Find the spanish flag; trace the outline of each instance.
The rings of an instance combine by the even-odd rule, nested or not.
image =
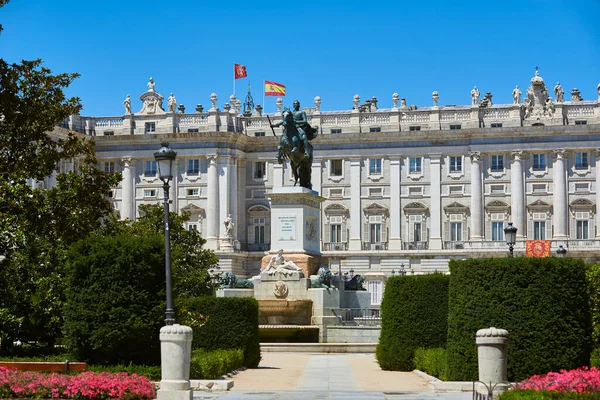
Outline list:
[[[264,81],[265,85],[265,96],[285,96],[286,92],[286,88],[285,85],[271,81]]]
[[[550,257],[550,251],[551,241],[549,240],[526,240],[526,257]]]

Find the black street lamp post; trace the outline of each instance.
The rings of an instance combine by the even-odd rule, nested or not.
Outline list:
[[[509,222],[507,227],[505,228],[504,229],[505,238],[506,242],[509,247],[510,257],[513,257],[513,252],[514,246],[516,242],[516,238],[517,228],[513,226],[512,222]]]
[[[559,247],[556,251],[558,257],[563,258],[566,256],[567,250],[567,249],[562,246],[564,245],[559,245]]]
[[[175,322],[172,295],[172,279],[171,268],[170,245],[169,214],[169,182],[172,178],[172,164],[178,154],[170,148],[168,142],[162,142],[161,147],[158,151],[154,153],[154,157],[157,163],[159,178],[163,182],[164,196],[164,216],[165,254],[166,286],[166,316],[165,321],[166,325],[171,325]]]
[[[403,263],[402,263],[399,270],[399,274],[400,276],[404,276],[406,273],[406,271]]]

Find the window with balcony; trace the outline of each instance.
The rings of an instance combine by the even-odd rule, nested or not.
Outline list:
[[[342,241],[342,224],[343,220],[342,216],[331,216],[330,219],[330,235],[331,233],[330,239],[332,243],[341,243]]]
[[[450,224],[450,240],[453,241],[463,241],[462,232],[463,228],[462,224],[463,225],[462,221],[451,221]],[[462,220],[462,216],[458,216],[461,218]]]
[[[504,156],[502,155],[492,155],[491,158],[491,171],[494,172],[503,172],[504,170]]]
[[[575,155],[575,169],[580,170],[588,169],[589,166],[588,161],[588,153],[586,152],[576,152]]]
[[[369,235],[370,243],[378,243],[382,242],[382,216],[369,216]]]
[[[576,239],[580,240],[584,240],[589,239],[589,221],[587,220],[577,220],[576,223]]]
[[[189,159],[188,162],[187,171],[187,175],[190,176],[197,176],[199,173],[200,164],[200,160],[198,159]]]
[[[145,169],[144,176],[149,177],[155,177],[157,173],[157,165],[156,161],[146,161],[145,164]]]
[[[533,221],[533,223],[534,233],[533,231],[534,240],[545,240],[546,238],[546,221]]]
[[[265,242],[265,228],[266,230],[265,218],[255,218],[253,219],[254,231],[254,244],[264,244]]]
[[[546,169],[546,155],[542,153],[538,154],[533,154],[533,170],[536,171],[542,171]]]
[[[192,232],[193,231],[197,231],[198,229],[198,225],[195,223],[188,223],[188,231]]]
[[[343,175],[343,160],[330,160],[330,176],[336,176],[338,177]]]
[[[369,162],[369,174],[372,175],[381,175],[382,173],[382,160],[380,159],[370,159]]]
[[[421,174],[422,172],[422,158],[420,157],[411,157],[409,163],[409,173],[412,174]]]
[[[450,174],[451,173],[461,173],[462,171],[462,156],[450,156],[449,161]]]

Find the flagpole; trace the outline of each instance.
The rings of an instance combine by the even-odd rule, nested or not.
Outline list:
[[[235,68],[235,62],[234,64],[234,68],[233,83],[233,93],[231,94],[235,95],[235,86],[236,80],[235,75],[236,77],[235,71],[236,73]]]
[[[262,97],[262,105],[265,112],[266,113],[265,95],[265,81],[263,78]]]

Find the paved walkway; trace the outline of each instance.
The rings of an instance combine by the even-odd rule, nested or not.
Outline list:
[[[426,381],[412,372],[404,372],[382,371],[376,362],[374,354],[318,354],[296,353],[262,353],[262,359],[259,368],[243,371],[234,376],[234,387],[229,393],[195,393],[194,400],[207,399],[232,400],[237,399],[256,400],[335,399],[364,400],[387,399],[418,400],[424,399],[470,400],[472,395],[468,393],[433,393],[428,389]]]

